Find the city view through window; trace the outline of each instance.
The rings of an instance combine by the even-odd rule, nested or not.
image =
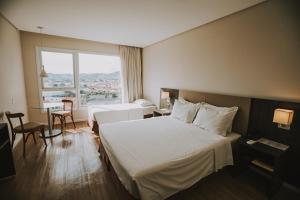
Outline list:
[[[109,56],[90,54],[85,54],[79,53],[79,81],[80,95],[81,105],[102,104],[110,104],[121,103],[121,87],[120,62],[120,58],[116,56]]]
[[[70,99],[74,101],[75,106],[79,105],[83,106],[105,104],[114,104],[122,102],[122,95],[120,67],[120,58],[117,56],[111,56],[95,54],[79,53],[67,53],[43,51],[41,53],[42,62],[48,75],[48,77],[42,79],[42,92],[41,90],[43,104],[46,106],[55,104],[59,105],[62,99]],[[78,63],[74,65],[74,55],[78,56]],[[77,70],[74,66],[78,66]],[[74,72],[78,71],[78,73]]]

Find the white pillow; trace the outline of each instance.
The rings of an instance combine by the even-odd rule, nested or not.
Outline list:
[[[139,104],[140,106],[145,107],[155,105],[153,103],[145,99],[138,99],[134,101],[135,104]]]
[[[224,112],[235,112],[233,117],[233,119],[238,110],[238,107],[234,106],[235,107],[220,107],[216,106],[203,102],[201,103],[203,107],[208,108],[215,109],[213,110]],[[228,133],[232,132],[232,124],[233,120],[232,120],[230,125],[227,131]]]
[[[233,107],[233,108],[229,110],[227,109],[215,109],[209,106],[202,105],[200,108],[193,123],[194,124],[199,127],[217,134],[219,134],[223,136],[226,136],[228,130],[232,124],[232,122],[236,113],[238,109],[237,107]]]
[[[198,104],[188,103],[182,103],[181,101],[177,100],[175,100],[175,101],[171,115],[171,117],[182,121],[188,123],[192,123],[195,116],[199,107],[199,105]]]
[[[182,97],[179,97],[178,100],[179,101],[184,104],[191,104],[197,106],[198,108],[199,109],[202,104],[203,103],[198,102],[200,103],[193,103],[186,100]]]
[[[179,101],[182,103],[186,104],[187,103],[192,103],[186,100],[182,97],[179,97],[178,100]]]

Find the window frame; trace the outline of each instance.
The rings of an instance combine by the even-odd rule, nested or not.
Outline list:
[[[74,110],[79,110],[83,109],[86,110],[88,106],[89,105],[82,105],[81,103],[80,86],[79,80],[80,82],[79,65],[79,54],[90,54],[106,56],[115,56],[120,57],[119,54],[115,53],[110,53],[97,51],[87,51],[77,50],[63,49],[57,48],[41,47],[37,46],[36,49],[36,63],[38,84],[39,100],[41,108],[43,106],[42,93],[44,91],[74,91],[76,95],[76,98],[75,96],[77,103],[75,108],[74,106]],[[52,52],[57,53],[67,53],[72,54],[73,59],[73,69],[74,87],[56,88],[44,88],[42,79],[40,76],[41,71],[42,67],[42,51]],[[121,102],[123,102],[123,90],[122,77],[120,77],[121,85]],[[121,72],[121,65],[120,67],[120,74]]]

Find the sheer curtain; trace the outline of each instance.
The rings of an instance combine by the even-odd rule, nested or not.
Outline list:
[[[141,53],[141,49],[136,47],[120,46],[119,49],[120,56],[121,62],[122,82],[123,84],[123,102],[126,103],[131,102],[142,97],[142,66]]]

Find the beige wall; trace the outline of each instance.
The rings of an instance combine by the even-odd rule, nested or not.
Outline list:
[[[27,109],[24,80],[22,59],[21,48],[20,36],[19,31],[0,15],[0,112],[10,111],[11,112],[21,112],[25,114],[24,121],[26,122],[28,118]],[[15,144],[19,141],[19,136],[16,140]],[[4,121],[7,122],[6,117],[4,117]]]
[[[290,100],[300,102],[300,27],[299,4],[296,0],[292,1],[276,0],[271,0],[256,6],[205,25],[150,46],[143,49],[143,72],[144,96],[158,104],[159,100],[159,91],[161,87],[188,89],[193,90],[253,97]]]
[[[88,41],[62,37],[39,34],[28,32],[21,31],[21,37],[23,58],[24,68],[24,73],[26,85],[28,108],[29,116],[32,121],[46,122],[46,115],[38,110],[31,108],[40,104],[38,85],[38,79],[36,63],[36,47],[40,46],[41,42],[40,38],[43,37],[43,47],[64,49],[85,51],[89,52],[96,52],[115,55],[118,54],[118,46],[116,45]],[[83,109],[84,110],[77,110],[74,114],[75,120],[87,120],[87,111]]]

